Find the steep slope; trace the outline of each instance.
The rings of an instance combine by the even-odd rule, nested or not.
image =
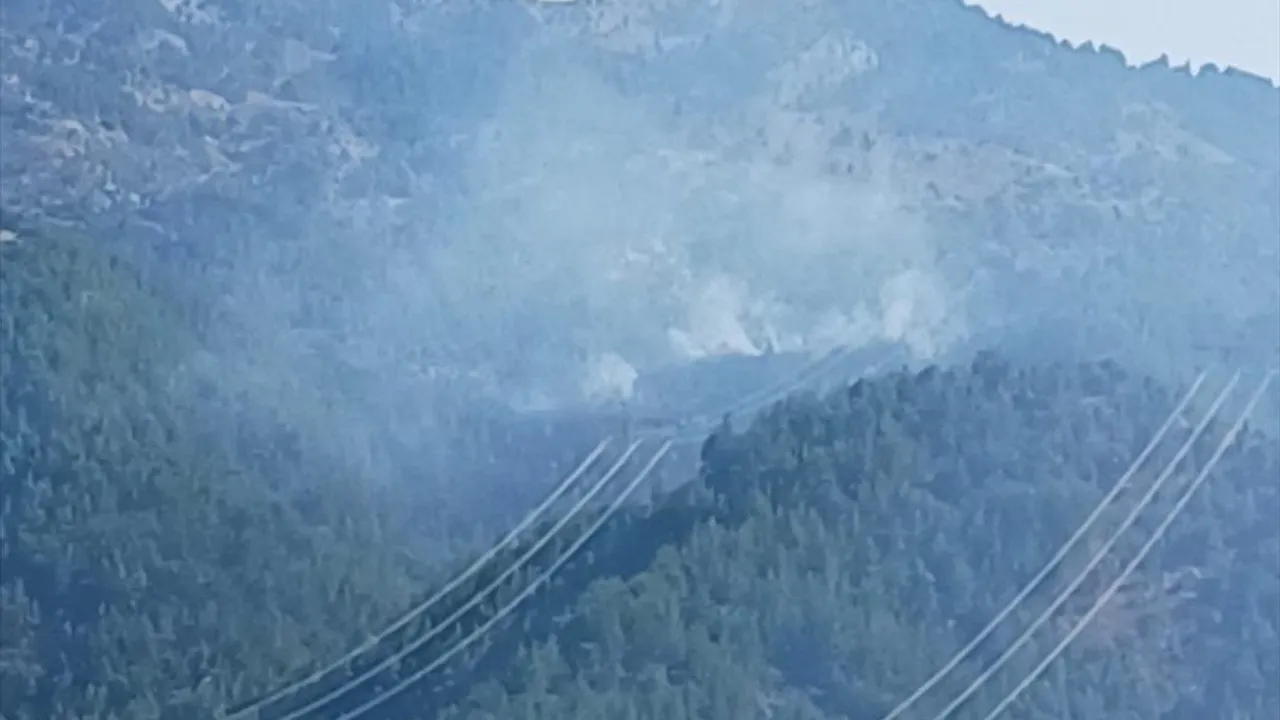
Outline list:
[[[701,491],[688,488],[645,512],[617,519],[554,586],[491,637],[417,689],[366,716],[380,718],[879,718],[975,634],[1064,541],[1147,441],[1176,400],[1166,388],[1111,364],[1018,367],[986,354],[969,367],[891,373],[813,400],[781,403],[741,434],[718,434],[704,445]],[[1280,444],[1251,430],[1228,452],[1210,485],[1068,653],[1012,710],[1010,717],[1261,718],[1280,709],[1280,693],[1264,679],[1280,672],[1280,537],[1272,520],[1280,510]],[[1189,461],[1098,572],[1024,651],[955,717],[979,718],[1061,637],[1136,550],[1197,468]],[[1126,492],[1058,572],[988,641],[909,716],[929,717],[985,666],[1042,610],[1133,506],[1140,492]],[[1176,430],[1134,481],[1143,492],[1190,430]],[[1190,456],[1201,464],[1227,427],[1226,419],[1213,424]],[[440,639],[401,675],[444,653],[453,640]],[[472,628],[491,615],[489,609],[470,613]],[[1210,392],[1186,414],[1196,419]],[[351,708],[367,691],[337,706]]]
[[[501,3],[393,3],[371,14],[363,3],[127,2],[108,11],[81,3],[16,0],[7,6],[0,44],[5,60],[2,204],[7,215],[112,229],[114,241],[203,290],[255,298],[223,309],[225,323],[266,328],[275,339],[258,354],[328,353],[407,386],[405,367],[517,404],[560,404],[599,391],[605,366],[642,373],[708,353],[823,347],[873,339],[901,340],[931,358],[980,334],[1069,324],[1064,351],[1087,354],[1120,347],[1152,366],[1224,353],[1272,363],[1280,353],[1273,328],[1280,317],[1280,213],[1280,90],[1239,72],[1191,74],[1159,64],[1128,70],[1112,50],[1069,49],[1031,31],[1010,29],[953,0],[910,0],[889,6],[810,1],[800,12],[755,2],[692,3],[646,0],[540,5]]]
[[[550,424],[514,415],[509,409],[473,406],[463,425],[445,429],[473,444],[457,454],[475,463],[457,476],[430,465],[430,456],[380,457],[378,443],[329,433],[351,429],[351,408],[331,405],[295,377],[268,387],[209,361],[209,308],[135,266],[129,257],[73,233],[43,234],[25,230],[22,241],[0,244],[0,637],[0,702],[6,718],[123,717],[203,717],[224,703],[261,693],[310,663],[337,656],[419,598],[437,576],[536,502],[558,472],[575,463],[614,423],[589,416]]]
[[[947,0],[867,3],[635,0],[577,3],[194,0],[6,0],[0,25],[0,459],[0,702],[6,717],[202,717],[338,656],[438,584],[438,574],[510,522],[604,434],[706,408],[833,346],[897,346],[931,367],[777,405],[742,434],[726,430],[667,464],[657,486],[682,488],[622,514],[544,596],[432,681],[381,710],[386,717],[877,717],[990,615],[1064,535],[1157,424],[1190,368],[1223,359],[1257,370],[1280,359],[1280,90],[1240,73],[1191,74],[1160,64],[1128,70],[1114,52],[1067,48]],[[1277,715],[1277,547],[1276,436],[1252,432],[1138,582],[1016,711],[1019,717],[1253,718]],[[987,346],[1015,364],[955,364]],[[389,675],[404,675],[445,649],[439,640]],[[490,602],[464,617],[464,630],[486,621]],[[377,649],[384,654],[423,628],[415,625]],[[436,622],[485,579],[455,592]],[[1257,425],[1280,418],[1275,392]]]

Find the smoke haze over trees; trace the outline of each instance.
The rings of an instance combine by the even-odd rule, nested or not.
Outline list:
[[[949,0],[880,3],[630,0],[572,3],[126,0],[8,0],[0,19],[0,576],[0,714],[12,718],[205,718],[338,658],[436,589],[515,521],[603,438],[701,414],[652,480],[550,584],[479,642],[370,718],[880,718],[976,632],[1057,548],[1144,445],[1199,369],[1242,370],[1250,383],[1280,359],[1280,89],[1243,73],[1126,66],[1113,50],[1072,49]],[[1273,390],[1166,541],[1009,717],[1266,718],[1280,714],[1279,394]],[[980,718],[1088,607],[1074,603],[956,716]],[[839,348],[855,351],[778,402],[750,405],[714,431],[718,409]],[[447,651],[449,631],[319,717],[335,717]],[[915,711],[930,717],[1017,633],[1001,631]],[[598,501],[502,589],[509,599],[598,515]],[[1088,556],[1083,548],[1022,613],[1026,624]],[[1232,417],[1225,411],[1184,464],[1203,463]],[[382,658],[424,631],[414,622],[373,649]],[[497,606],[489,600],[461,617],[461,634],[486,622]],[[499,569],[448,595],[438,623]],[[1095,595],[1119,570],[1120,558],[1084,587]],[[595,478],[627,445],[617,440],[590,473]],[[1168,447],[1134,481],[1150,483]]]

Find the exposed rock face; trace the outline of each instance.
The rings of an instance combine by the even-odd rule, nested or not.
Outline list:
[[[352,306],[366,330],[391,308],[406,309],[430,344],[426,366],[530,399],[592,394],[599,357],[611,357],[640,372],[684,357],[892,339],[928,357],[1023,318],[1060,313],[1066,297],[1091,320],[1099,346],[1140,333],[1191,336],[1276,316],[1280,173],[1280,93],[1263,80],[1234,73],[1191,74],[1159,62],[1134,71],[1113,50],[1069,49],[1031,31],[1009,29],[958,3],[913,1],[875,8],[814,1],[798,9],[768,3],[635,0],[602,3],[214,2],[133,0],[111,6],[15,0],[6,6],[2,35],[0,194],[8,232],[41,220],[118,229],[209,264],[211,257],[279,284],[279,273],[306,271],[317,291]],[[297,325],[278,297],[264,303],[277,324]],[[1194,322],[1168,321],[1171,301]],[[398,316],[380,336],[405,332]]]

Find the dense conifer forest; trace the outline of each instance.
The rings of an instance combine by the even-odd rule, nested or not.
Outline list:
[[[401,556],[405,545],[394,542],[391,515],[377,513],[378,498],[354,492],[349,474],[314,448],[299,448],[286,427],[225,417],[234,407],[209,389],[188,387],[178,362],[197,340],[199,320],[163,295],[124,260],[80,238],[49,236],[34,242],[0,246],[3,326],[3,493],[0,540],[3,544],[2,670],[3,712],[6,718],[127,717],[194,717],[223,695],[273,681],[314,657],[329,657],[410,600],[429,565]],[[375,558],[364,551],[389,545],[401,549]],[[256,644],[265,640],[277,649],[263,656]]]
[[[885,371],[821,395],[793,394],[737,428],[726,424],[702,443],[696,478],[643,504],[626,504],[543,590],[495,625],[492,615],[600,516],[602,502],[591,505],[481,603],[467,603],[538,537],[534,531],[416,621],[314,686],[270,705],[264,717],[284,717],[453,616],[458,622],[365,684],[304,717],[337,717],[439,658],[472,629],[491,624],[481,639],[366,716],[380,718],[880,718],[972,637],[1059,547],[1151,438],[1183,393],[1110,360],[1019,365],[986,351],[965,363]],[[411,553],[413,522],[376,487],[347,483],[319,448],[298,446],[282,423],[227,429],[231,400],[181,383],[179,358],[199,341],[198,309],[165,300],[165,289],[117,257],[70,238],[3,247],[3,579],[0,681],[5,719],[208,717],[328,663],[429,593],[469,552]],[[1265,718],[1280,710],[1280,443],[1247,426],[1165,539],[1059,661],[1010,709],[1010,717]],[[916,706],[911,717],[928,717],[976,676],[1083,566],[1198,422],[1227,373],[1216,372],[1103,520],[1018,612]],[[1225,433],[1253,378],[1246,379],[1133,529],[1044,630],[961,708],[957,717],[981,717],[1063,635],[1132,554]],[[627,463],[633,473],[657,443],[649,441]],[[601,456],[600,467],[618,458],[621,444]]]

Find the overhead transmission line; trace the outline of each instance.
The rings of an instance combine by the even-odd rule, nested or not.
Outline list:
[[[472,594],[468,601],[424,634],[381,661],[300,708],[290,711],[282,716],[279,720],[293,720],[323,707],[333,700],[345,695],[349,690],[395,664],[442,633],[478,605],[504,582],[521,570],[526,563],[552,540],[623,468],[642,443],[641,438],[633,441],[602,477],[534,544],[508,566],[504,571],[478,591]],[[656,459],[641,475],[647,476],[656,463]]]
[[[1134,557],[1067,634],[1034,669],[985,716],[983,720],[993,720],[1012,704],[1067,648],[1114,596],[1159,541],[1172,523],[1185,508],[1198,489],[1206,482],[1214,468],[1241,431],[1247,419],[1256,408],[1276,373],[1273,369],[1267,374],[1237,419],[1205,465]]]
[[[1207,372],[1201,372],[1181,399],[1139,454],[1072,535],[1047,562],[987,624],[981,631],[913,692],[882,718],[882,720],[895,720],[911,707],[970,655],[974,650],[998,628],[1000,624],[1026,600],[1062,562],[1070,551],[1079,543],[1121,492],[1128,486],[1132,478],[1155,450],[1189,405],[1206,379]]]
[[[491,584],[475,594],[470,601],[426,634],[368,670],[345,682],[338,688],[296,710],[284,715],[280,720],[293,720],[322,707],[371,677],[397,662],[428,642],[478,604],[512,574],[516,572],[599,493],[625,461],[644,439],[644,435],[632,443],[624,457],[594,486],[586,493],[546,535]],[[736,401],[727,412],[739,412],[754,405],[775,400],[778,394],[786,394],[802,383],[826,370],[849,353],[848,348],[841,348],[807,362],[789,378],[766,388],[764,394],[758,391],[747,396],[748,402]],[[649,463],[597,521],[597,528],[612,515],[652,471],[659,461],[680,439],[675,436],[677,425],[670,422],[659,437],[665,441]],[[536,580],[527,591],[495,615],[494,619],[425,669],[413,675],[404,684],[396,686],[391,693],[396,694],[471,644],[490,627],[511,611],[540,584],[542,580]],[[544,574],[547,578],[594,533],[593,528]],[[388,698],[369,703],[370,709]]]
[[[1239,380],[1238,371],[1219,394],[1203,418],[1125,520],[1073,581],[1000,658],[933,720],[944,720],[969,698],[1005,663],[1010,659],[1066,600],[1111,550],[1169,479],[1195,443],[1212,422]],[[1207,464],[1139,553],[1066,637],[1037,668],[983,720],[993,720],[1061,654],[1142,561],[1219,461],[1263,395],[1273,375],[1268,374]],[[670,438],[654,456],[649,465],[622,493],[581,539],[520,594],[451,650],[391,688],[336,719],[353,720],[398,694],[466,648],[500,621],[542,584],[586,542],[634,490],[671,444]],[[975,648],[1061,561],[1129,481],[1183,412],[1205,379],[1202,372],[1179,404],[1140,455],[1077,532],[1028,586],[971,644],[957,656],[961,659]],[[885,719],[897,716],[959,662],[953,658],[940,672]],[[293,720],[299,715],[291,715],[281,720]]]
[[[451,593],[473,577],[505,547],[512,542],[542,516],[558,499],[564,495],[602,454],[613,438],[605,437],[571,473],[535,508],[492,547],[426,600],[409,610],[379,633],[370,637],[330,664],[222,716],[223,720],[240,720],[314,684],[376,646],[424,615]]]
[[[935,716],[933,720],[944,720],[971,697],[1030,640],[1037,630],[1050,620],[1052,616],[1084,582],[1092,571],[1103,561],[1125,532],[1132,526],[1168,480],[1172,477],[1178,466],[1199,438],[1212,422],[1238,382],[1241,373],[1236,372],[1223,389],[1184,443],[1120,525],[1092,556],[1087,564],[1068,585],[1018,638],[986,669],[963,691]],[[1246,409],[1246,414],[1251,412],[1256,402],[1252,402]],[[1268,375],[1260,392],[1270,380]]]
[[[588,456],[536,507],[494,545],[444,586],[383,629],[329,664],[238,708],[216,716],[221,720],[243,720],[321,681],[423,616],[476,574],[500,552],[510,545],[569,491],[615,439],[610,435],[601,440]],[[853,351],[847,347],[842,347],[808,361],[789,377],[740,397],[720,411],[718,415],[757,410],[826,371]],[[666,442],[660,452],[664,456],[673,444],[688,442],[690,437],[677,437],[678,430],[694,438],[712,426],[709,416],[703,415],[703,424],[689,428],[680,423],[668,422],[662,428],[639,433],[640,437],[624,454],[624,458],[571,510],[557,529],[567,522],[603,487],[635,450],[643,439],[649,437],[665,438]],[[284,717],[294,718],[321,702],[334,698],[386,666],[380,663],[375,669],[343,683],[341,692],[333,692]],[[432,629],[415,647],[426,643],[453,621],[449,619]],[[515,572],[522,563],[517,561],[509,571]],[[867,368],[872,371],[884,361]]]
[[[512,612],[546,582],[586,544],[621,507],[628,498],[641,484],[671,448],[673,442],[669,437],[651,457],[647,464],[628,484],[583,534],[552,564],[541,573],[520,593],[501,608],[488,620],[474,630],[453,647],[424,667],[410,674],[388,690],[377,695],[354,709],[339,716],[336,720],[353,720],[401,693],[466,649]],[[292,720],[302,713],[294,713],[281,720]],[[408,653],[402,650],[400,656]]]
[[[586,532],[574,544],[517,596],[496,612],[493,617],[436,660],[402,680],[396,685],[336,719],[353,720],[397,695],[468,647],[509,614],[572,557],[608,520],[643,481],[672,446],[673,438],[668,437],[649,462]],[[1076,532],[1049,562],[971,643],[883,720],[891,720],[917,700],[960,662],[1014,610],[1065,557],[1121,491],[1181,415],[1205,379],[1202,372],[1147,446]],[[1001,658],[934,719],[943,720],[962,704],[1009,659],[1074,591],[1100,562],[1155,496],[1218,412],[1240,378],[1237,372],[1214,402],[1203,419],[1125,521],[1073,582]],[[1269,374],[1208,464],[1138,556],[1064,641],[986,720],[992,720],[1053,661],[1105,603],[1144,557],[1215,465],[1258,402],[1271,378]],[[344,694],[351,687],[406,656],[430,640],[429,636],[413,643],[345,687],[285,716],[282,720],[294,720]],[[507,575],[511,574],[565,525],[605,485],[622,463],[618,463],[530,553],[515,562]],[[502,582],[503,576],[438,627],[447,627]],[[642,442],[638,439],[627,450],[631,453]],[[829,357],[809,365],[825,363]]]

